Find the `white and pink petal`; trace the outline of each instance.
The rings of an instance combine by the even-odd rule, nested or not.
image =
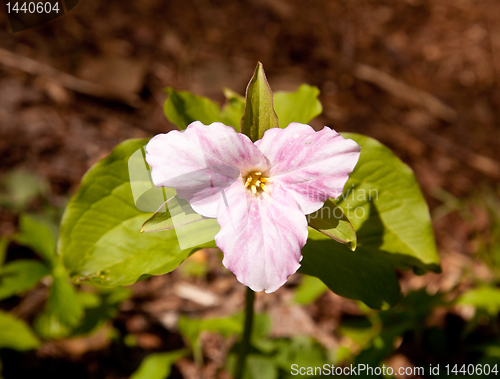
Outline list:
[[[235,274],[238,280],[255,291],[274,292],[285,283],[288,277],[297,271],[300,266],[301,254],[301,249],[306,243],[308,232],[306,218],[295,200],[291,195],[278,185],[272,185],[272,195],[252,196],[250,192],[244,188],[242,181],[237,181],[224,191],[219,204],[217,220],[221,227],[220,231],[215,237],[216,244],[224,253],[223,265]]]
[[[248,137],[235,131],[234,128],[218,123],[205,125],[200,122],[192,122],[184,132],[174,131],[153,137],[146,147],[146,160],[152,169],[152,181],[157,186],[175,188],[179,196],[188,201],[196,212],[206,217],[216,217],[221,190],[229,186],[239,177],[241,172],[250,167],[268,168],[266,159]]]
[[[352,140],[346,139],[333,130],[326,127],[318,132],[308,125],[296,123],[292,123],[285,129],[274,128],[266,131],[263,138],[255,143],[270,162],[271,168],[265,173],[272,178],[273,182],[281,184],[286,191],[291,193],[297,201],[305,214],[309,214],[321,208],[324,202],[330,197],[337,198],[342,192],[349,175],[353,170],[359,158],[360,152],[360,146]]]

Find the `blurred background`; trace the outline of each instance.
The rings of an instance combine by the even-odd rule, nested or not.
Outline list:
[[[222,321],[208,333],[193,332],[200,324],[191,320],[210,317],[231,317],[243,308],[244,289],[222,265],[218,250],[201,250],[171,274],[150,278],[128,288],[105,292],[83,286],[76,289],[33,262],[50,262],[50,254],[38,242],[52,240],[64,207],[87,169],[125,139],[150,137],[174,128],[163,115],[164,88],[170,86],[223,102],[225,86],[242,95],[258,60],[263,63],[272,89],[293,91],[304,82],[319,87],[324,111],[311,125],[365,134],[380,140],[413,169],[428,201],[444,273],[417,276],[409,272],[399,272],[406,299],[393,309],[378,312],[324,290],[322,285],[295,274],[283,288],[271,295],[257,294],[257,312],[266,312],[270,322],[263,321],[262,338],[273,345],[269,356],[285,356],[268,377],[286,377],[285,367],[301,356],[308,362],[367,362],[398,367],[500,362],[500,183],[500,2],[464,0],[245,0],[228,2],[216,0],[168,0],[110,1],[82,0],[70,13],[39,26],[13,34],[4,7],[0,13],[0,236],[0,325],[7,316],[12,334],[9,338],[6,325],[0,328],[0,360],[4,379],[48,375],[54,378],[129,378],[147,355],[187,348],[198,352],[175,359],[171,375],[178,378],[225,377],[224,360],[235,339]],[[72,293],[85,315],[78,323],[64,320],[64,305],[49,300],[59,287]],[[17,260],[29,260],[34,272],[20,285],[4,289]]]

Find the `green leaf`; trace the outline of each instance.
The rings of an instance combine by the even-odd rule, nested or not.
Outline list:
[[[179,129],[184,130],[191,123],[195,121],[200,121],[206,125],[222,120],[220,108],[218,104],[204,97],[194,95],[187,91],[175,91],[172,87],[168,87],[166,90],[169,96],[164,105],[164,112],[168,120],[178,127]]]
[[[52,231],[43,221],[39,220],[33,216],[25,214],[21,214],[19,223],[20,229],[20,233],[14,236],[14,240],[21,245],[26,246],[32,249],[37,253],[48,263],[53,267],[57,265],[58,259],[55,246],[55,237]]]
[[[35,329],[40,336],[48,339],[65,337],[70,335],[72,328],[77,326],[83,315],[83,310],[82,306],[78,300],[77,294],[74,287],[69,283],[65,273],[58,270],[54,276],[46,306],[44,310],[38,317],[35,322]]]
[[[177,350],[175,351],[160,353],[153,353],[144,358],[139,367],[131,376],[130,379],[165,379],[170,375],[173,364],[186,355],[186,350]]]
[[[265,131],[271,128],[278,127],[278,119],[273,107],[273,94],[265,76],[263,65],[259,62],[256,68],[253,76],[248,85],[246,92],[246,99],[245,112],[241,122],[241,133],[245,134],[254,142],[262,138]]]
[[[176,91],[170,87],[165,90],[169,95],[164,106],[164,111],[166,116],[169,121],[176,125],[179,129],[184,130],[191,123],[195,121],[201,121],[203,124],[208,125],[214,122],[221,122],[226,125],[234,127],[237,132],[239,132],[241,120],[243,116],[245,105],[245,99],[230,89],[225,89],[224,92],[227,102],[221,110],[220,105],[205,97],[194,95],[187,91]]]
[[[355,251],[357,243],[356,232],[340,207],[336,205],[333,201],[327,200],[321,209],[307,216],[309,226],[315,229],[336,241],[345,244],[350,250]]]
[[[274,359],[281,369],[290,374],[285,377],[295,377],[290,371],[290,368],[295,364],[299,367],[320,367],[328,363],[327,350],[312,338],[303,336],[297,336],[290,339],[282,339],[277,341],[277,349],[278,351]],[[307,375],[301,377],[312,377],[312,375]]]
[[[0,311],[0,348],[8,348],[22,351],[25,350],[36,349],[40,344],[40,342],[29,327],[25,322],[12,316],[6,312]]]
[[[221,122],[226,125],[233,126],[237,132],[240,132],[240,125],[245,112],[245,98],[225,87],[224,92],[227,102],[221,109],[217,103],[205,97],[194,95],[187,91],[176,91],[170,87],[165,90],[170,95],[164,106],[164,111],[168,120],[183,131],[191,122],[200,121],[207,125],[214,122]],[[276,114],[279,120],[279,126],[283,128],[292,122],[307,123],[322,112],[322,106],[318,99],[319,91],[317,87],[302,84],[296,92],[277,92],[274,96],[274,107],[276,111],[270,113],[272,126],[276,124],[275,118]],[[271,110],[273,105],[272,94],[262,69],[257,76],[254,74],[254,101],[258,110],[269,108],[269,104],[259,104],[259,96],[266,97],[271,96],[270,104]]]
[[[203,354],[199,338],[202,331],[208,331],[220,333],[223,337],[227,337],[231,335],[239,335],[242,331],[242,323],[234,317],[218,318],[203,319],[189,318],[185,316],[181,316],[178,322],[178,328],[180,333],[188,342],[192,349],[194,358],[197,365],[203,365]]]
[[[235,334],[241,334],[242,330],[242,323],[240,319],[234,316],[222,318],[216,318],[202,319],[190,318],[185,316],[181,316],[178,322],[179,333],[190,342],[189,343],[193,346],[197,343],[199,337],[202,331],[208,331],[220,333],[224,337],[228,337]]]
[[[10,241],[9,238],[4,237],[0,237],[0,267],[4,262],[6,257],[7,251],[8,246]]]
[[[424,288],[420,290],[410,292],[401,302],[391,309],[381,312],[373,313],[369,319],[365,319],[351,320],[351,327],[357,326],[357,331],[342,329],[340,334],[348,336],[357,342],[358,346],[363,349],[355,358],[353,364],[358,365],[362,363],[374,367],[381,365],[383,361],[393,353],[396,348],[395,341],[407,332],[413,330],[420,330],[424,329],[426,317],[433,312],[436,307],[442,307],[447,304],[443,299],[443,294],[438,293],[434,295],[429,295]],[[437,340],[433,340],[429,347],[433,356],[437,356],[443,353],[447,349]],[[360,330],[360,321],[364,324],[364,331]],[[352,320],[357,324],[353,325]]]
[[[137,209],[144,212],[156,212],[162,204],[168,199],[175,196],[176,192],[174,189],[166,188],[157,188],[151,180],[151,169],[145,160],[146,152],[145,147],[141,147],[141,148],[132,153],[128,161],[128,175],[133,196],[133,200]]]
[[[274,359],[260,355],[253,354],[249,354],[247,358],[243,375],[243,379],[278,379],[278,368],[276,362],[274,362]]]
[[[48,299],[48,307],[64,325],[73,326],[77,325],[83,315],[83,310],[78,300],[76,291],[73,285],[68,280],[66,273],[62,273],[53,275],[53,281]]]
[[[500,288],[498,288],[486,285],[470,290],[466,292],[456,300],[456,304],[467,305],[473,305],[476,309],[483,310],[491,316],[496,317],[500,312]]]
[[[207,219],[194,211],[187,201],[176,196],[174,198],[170,199],[162,205],[158,211],[144,223],[141,229],[141,232],[154,232],[173,229],[185,225],[206,219]]]
[[[131,296],[132,292],[128,289],[120,287],[109,289],[100,289],[98,294],[86,292],[77,292],[78,301],[84,309],[84,315],[81,321],[71,332],[71,336],[88,335],[93,333],[100,329],[108,320],[113,319],[118,315],[120,304]]]
[[[413,268],[418,274],[431,270],[439,273],[440,269],[428,208],[411,169],[403,163],[387,148],[374,139],[356,134],[345,134],[345,138],[352,138],[362,147],[360,159],[344,188],[344,192],[337,200],[337,204],[348,218],[356,231],[358,246],[355,252],[351,252],[343,246],[330,240],[318,233],[310,231],[310,239],[302,251],[304,256],[300,272],[320,278],[331,290],[342,296],[362,301],[372,308],[382,308],[395,304],[401,297],[399,285],[393,268],[404,269]]]
[[[247,356],[246,361],[242,375],[242,379],[279,379],[279,368],[274,358],[265,355],[249,353]],[[227,359],[226,368],[227,372],[234,372],[235,367],[237,360],[237,353],[230,353]]]
[[[318,88],[314,86],[310,86],[306,84],[302,84],[296,92],[276,92],[274,95],[274,108],[278,117],[280,128],[286,128],[290,123],[295,122],[307,124],[322,112],[322,106],[318,98],[320,92]]]
[[[367,249],[360,246],[353,252],[341,245],[316,232],[319,236],[314,234],[314,231],[310,230],[310,238],[302,250],[303,258],[299,272],[320,278],[331,290],[341,296],[362,301],[372,308],[380,309],[395,305],[401,298],[399,284],[392,263],[385,254]]]
[[[48,183],[40,178],[34,173],[21,169],[17,169],[8,173],[2,183],[6,193],[4,194],[0,194],[0,204],[4,207],[12,208],[21,211],[25,209],[34,198],[48,194]]]
[[[11,262],[0,268],[0,299],[4,299],[21,293],[30,289],[36,284],[45,276],[50,274],[50,271],[47,266],[40,262],[33,260],[18,260]]]
[[[57,251],[62,255],[63,262],[73,280],[81,281],[86,280],[99,285],[107,287],[132,284],[143,275],[158,275],[173,271],[189,254],[191,249],[181,250],[175,231],[170,230],[159,233],[140,233],[141,225],[153,214],[140,211],[135,205],[130,183],[127,163],[132,154],[143,147],[149,140],[128,140],[117,146],[109,156],[99,162],[86,173],[76,194],[70,201],[63,217]],[[207,242],[202,247],[214,246],[214,242]]]
[[[308,304],[313,302],[319,298],[328,288],[321,280],[317,278],[312,276],[304,275],[301,284],[297,288],[295,294],[294,301],[299,304]]]
[[[224,94],[227,100],[227,102],[222,109],[221,115],[222,117],[222,122],[226,125],[233,126],[237,132],[240,132],[240,126],[241,120],[243,116],[245,108],[245,98],[241,96],[235,92],[227,88],[224,89]]]
[[[372,138],[356,134],[344,133],[343,137],[353,139],[362,147],[360,159],[344,188],[344,192],[336,202],[344,211],[357,233],[358,245],[362,245],[366,248],[373,249],[389,253],[391,259],[399,269],[409,269],[413,267],[417,273],[423,273],[429,271],[440,272],[439,258],[437,251],[428,207],[413,173],[411,169],[394,155],[391,150]]]

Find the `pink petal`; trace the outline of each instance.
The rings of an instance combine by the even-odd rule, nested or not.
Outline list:
[[[345,139],[333,130],[326,127],[318,132],[308,125],[296,123],[292,123],[284,129],[275,128],[267,130],[262,139],[255,143],[270,162],[271,168],[265,174],[292,194],[306,215],[319,209],[328,198],[332,197],[337,198],[342,192],[349,175],[354,168],[359,158],[361,148],[353,140]]]
[[[221,190],[229,186],[244,172],[249,168],[260,167],[264,170],[268,167],[265,158],[249,138],[242,134],[237,133],[233,128],[220,123],[214,123],[207,126],[198,121],[190,124],[184,132],[174,131],[156,136],[151,139],[146,148],[146,160],[152,168],[152,180],[157,187],[162,186],[176,189],[178,195],[188,201],[196,212],[206,217],[216,217]]]
[[[272,191],[271,196],[264,193],[262,197],[254,196],[244,187],[242,179],[237,181],[225,190],[220,202],[217,217],[221,230],[215,237],[216,244],[224,253],[223,265],[234,273],[239,281],[255,291],[260,291],[264,290],[268,293],[276,291],[300,267],[301,249],[305,244],[308,236],[307,221],[294,198],[278,185],[269,186]]]

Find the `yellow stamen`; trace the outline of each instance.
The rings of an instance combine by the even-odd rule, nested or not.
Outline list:
[[[252,176],[249,176],[246,181],[245,186],[246,189],[252,181]]]
[[[248,174],[248,175],[245,181],[244,187],[252,191],[252,194],[257,195],[261,195],[263,191],[270,195],[269,189],[263,184],[272,181],[268,178],[262,177],[262,172],[252,172]]]

